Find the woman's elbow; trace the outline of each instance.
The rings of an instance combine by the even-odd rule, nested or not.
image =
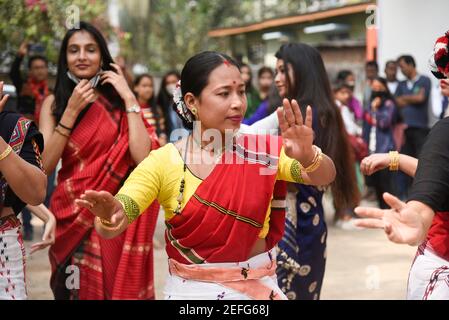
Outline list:
[[[47,189],[47,176],[43,173],[39,174],[38,181],[36,182],[35,186],[36,187],[31,190],[30,198],[26,203],[30,205],[37,206],[43,203],[44,203],[46,197]]]
[[[321,184],[319,185],[329,185],[333,183],[336,177],[336,171],[334,166],[332,166],[332,168],[324,178],[323,176],[323,180]]]
[[[328,166],[328,170],[326,170],[326,174],[324,174],[323,179],[325,181],[321,181],[324,182],[320,185],[329,185],[333,183],[336,178],[336,169],[334,164],[332,160],[329,158]]]

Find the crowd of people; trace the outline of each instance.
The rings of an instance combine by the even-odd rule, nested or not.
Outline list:
[[[327,232],[323,203],[324,193],[330,194],[335,208],[335,226],[343,228],[383,228],[391,241],[419,245],[418,253],[410,273],[408,299],[449,299],[449,288],[443,284],[449,273],[448,166],[449,156],[447,110],[449,91],[449,33],[438,40],[431,60],[432,71],[441,81],[441,119],[430,132],[430,101],[431,79],[418,73],[415,59],[407,54],[385,64],[385,78],[380,76],[377,61],[366,62],[363,98],[355,95],[356,76],[352,70],[341,70],[331,80],[318,50],[303,43],[284,43],[277,52],[275,70],[263,65],[257,72],[257,80],[253,81],[253,69],[223,53],[208,51],[199,53],[189,59],[181,72],[169,71],[163,76],[158,95],[154,77],[147,73],[131,77],[122,61],[114,60],[100,31],[89,23],[81,22],[79,28],[68,30],[61,43],[55,86],[49,87],[47,58],[40,56],[28,56],[28,78],[21,77],[20,66],[27,54],[27,43],[21,44],[9,75],[18,93],[17,112],[2,111],[8,99],[0,82],[0,243],[6,243],[0,254],[0,299],[26,299],[25,256],[23,240],[32,240],[31,212],[45,222],[44,238],[32,247],[33,252],[50,246],[51,286],[55,299],[155,299],[153,260],[153,237],[159,210],[164,212],[166,228],[165,234],[169,273],[164,291],[164,299],[319,299],[325,273]],[[79,268],[79,287],[67,287],[67,268]],[[358,208],[362,197],[374,197],[378,208]],[[398,81],[398,67],[406,79]]]

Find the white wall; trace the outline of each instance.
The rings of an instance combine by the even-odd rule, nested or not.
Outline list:
[[[449,28],[449,0],[378,0],[377,20],[378,32],[378,61],[382,75],[383,73],[385,62],[391,59],[395,59],[403,54],[411,54],[415,59],[417,63],[417,68],[420,73],[431,75],[428,66],[428,60],[434,44],[437,37],[442,36]]]
[[[432,110],[429,110],[429,124],[432,125],[436,122],[441,111],[441,101],[442,97],[439,88],[438,80],[433,76],[429,70],[429,59],[436,39],[449,30],[449,0],[378,0],[377,18],[378,36],[378,61],[380,69],[380,74],[384,73],[385,62],[391,59],[397,59],[400,55],[409,54],[415,58],[418,72],[429,76],[433,84],[433,88],[431,98],[431,106]],[[399,80],[404,78],[402,74],[398,72]]]

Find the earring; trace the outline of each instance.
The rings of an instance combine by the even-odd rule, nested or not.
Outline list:
[[[198,112],[196,108],[194,106],[191,110],[192,114],[196,117]]]

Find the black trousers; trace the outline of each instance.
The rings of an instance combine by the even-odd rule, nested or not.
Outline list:
[[[413,157],[418,158],[422,148],[426,140],[428,134],[430,130],[426,128],[418,128],[410,127],[405,130],[405,136],[406,140],[401,152],[402,153]]]
[[[423,128],[418,128],[410,127],[405,130],[405,137],[406,141],[402,149],[401,148],[401,153],[408,155],[415,158],[419,158],[422,148],[427,138],[427,136],[431,129]],[[413,180],[412,178],[407,176],[404,173],[401,180],[403,184],[401,187],[403,189],[405,195],[408,195],[408,191],[412,184]]]
[[[395,189],[393,185],[393,179],[394,175],[387,169],[385,169],[377,172],[370,176],[365,177],[368,185],[368,182],[370,186],[374,187],[378,204],[381,209],[388,209],[390,208],[383,199],[383,193],[387,192],[391,194],[396,194]]]

